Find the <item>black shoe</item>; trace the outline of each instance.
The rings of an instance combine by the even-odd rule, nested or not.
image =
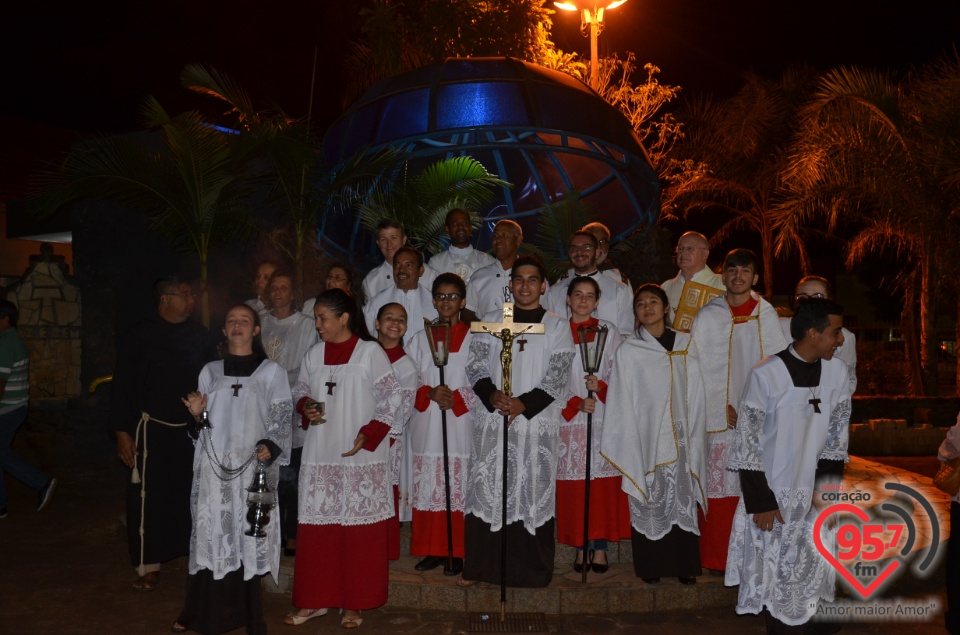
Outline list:
[[[58,483],[56,478],[51,478],[44,487],[39,490],[38,497],[38,505],[37,510],[38,512],[44,509],[52,499],[53,495]]]
[[[660,578],[658,577],[656,578],[641,578],[644,583],[648,584],[653,585],[661,583],[660,582]]]
[[[436,556],[427,556],[418,562],[415,566],[415,571],[427,571],[432,570],[444,564],[446,559],[447,558]]]
[[[692,576],[678,576],[678,580],[681,584],[686,585],[692,585],[696,584],[696,577]]]
[[[596,552],[593,550],[590,551],[591,569],[596,573],[601,574],[606,573],[609,569],[609,563],[599,563],[593,562]],[[603,552],[605,556],[606,556],[606,552]]]
[[[0,519],[6,518],[8,514],[8,510],[7,507],[3,507],[1,508],[0,509]]]
[[[448,567],[448,559],[444,557],[444,567],[443,572],[445,576],[454,576],[458,575],[462,572],[463,568],[463,559],[459,558],[452,558],[453,569]]]
[[[577,573],[582,573],[583,571],[584,565],[581,561],[581,563],[576,562],[577,558],[581,558],[586,559],[586,554],[581,550],[577,550],[575,557],[575,560],[573,564],[573,570]],[[586,565],[589,566],[589,563]]]

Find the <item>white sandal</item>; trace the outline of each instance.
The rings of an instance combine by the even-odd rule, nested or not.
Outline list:
[[[283,621],[286,625],[298,626],[316,617],[327,615],[328,609],[324,608],[317,609],[305,616],[301,616],[294,612],[287,614]]]

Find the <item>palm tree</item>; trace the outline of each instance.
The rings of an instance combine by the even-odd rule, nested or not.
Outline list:
[[[408,165],[395,177],[382,179],[373,190],[357,202],[355,206],[366,229],[372,232],[382,219],[395,219],[404,227],[411,245],[423,251],[438,253],[443,247],[441,242],[447,213],[453,209],[463,209],[470,213],[475,229],[480,224],[477,211],[493,200],[493,188],[510,185],[506,182],[491,174],[479,162],[467,156],[439,160],[413,175],[408,175]]]
[[[960,159],[960,62],[955,55],[898,80],[886,72],[853,67],[833,70],[823,77],[810,103],[802,111],[802,129],[790,154],[784,181],[795,196],[791,204],[784,206],[777,224],[784,229],[782,249],[789,249],[803,227],[822,222],[829,231],[852,227],[854,232],[847,251],[848,266],[862,262],[865,255],[884,250],[898,258],[898,281],[906,294],[905,323],[909,325],[915,312],[913,297],[919,304],[919,366],[923,377],[913,377],[912,391],[935,395],[938,387],[937,366],[939,347],[934,327],[938,286],[944,281],[960,292],[955,260],[957,254]],[[907,337],[908,362],[916,358],[913,337]]]
[[[195,110],[171,117],[154,98],[149,97],[142,108],[146,129],[160,131],[163,148],[156,151],[128,137],[100,137],[76,147],[66,158],[58,171],[45,174],[38,181],[39,191],[30,198],[31,207],[40,215],[50,215],[62,206],[82,199],[109,200],[145,214],[151,226],[180,250],[194,253],[199,257],[201,286],[201,316],[204,325],[209,327],[209,301],[207,292],[208,258],[212,244],[236,239],[249,228],[245,201],[250,191],[249,168],[257,150],[257,141],[248,135],[225,132],[211,125]]]
[[[274,246],[292,260],[298,293],[297,303],[303,302],[305,252],[308,248],[316,253],[316,230],[320,217],[325,213],[346,210],[375,183],[401,163],[406,154],[401,148],[384,148],[373,153],[363,149],[328,173],[319,167],[318,157],[320,142],[309,126],[310,111],[304,120],[295,120],[280,111],[255,110],[246,92],[228,77],[215,70],[199,65],[189,65],[183,71],[180,82],[189,89],[210,97],[227,106],[230,125],[251,135],[260,141],[260,156],[257,163],[259,180],[271,187],[272,201],[279,207],[282,223],[269,231],[268,236]]]
[[[772,296],[775,240],[774,213],[780,202],[781,174],[786,165],[786,151],[797,122],[798,111],[812,83],[814,73],[805,67],[787,70],[777,82],[748,73],[744,86],[731,98],[719,103],[708,99],[692,102],[679,117],[685,128],[685,139],[677,144],[677,158],[700,162],[705,168],[677,186],[676,200],[685,217],[703,211],[722,211],[730,216],[711,238],[714,244],[741,231],[752,231],[761,238],[764,291],[768,299]]]

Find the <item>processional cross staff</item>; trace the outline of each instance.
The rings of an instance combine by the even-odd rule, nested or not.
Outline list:
[[[543,323],[517,323],[513,322],[514,310],[514,303],[506,301],[503,305],[501,322],[471,322],[471,331],[475,333],[487,333],[501,340],[502,348],[500,356],[502,375],[502,386],[501,391],[507,398],[511,397],[512,347],[514,340],[519,336],[525,334],[545,334],[545,328]],[[502,445],[501,552],[501,578],[500,619],[503,623],[506,618],[506,580],[507,558],[506,544],[507,508],[507,469],[508,443],[507,432],[510,422],[509,415],[503,415]]]

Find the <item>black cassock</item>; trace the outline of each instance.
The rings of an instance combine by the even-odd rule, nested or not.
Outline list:
[[[143,412],[160,421],[184,425],[192,418],[180,398],[197,389],[199,373],[206,363],[217,357],[212,338],[204,328],[190,319],[177,325],[155,316],[135,326],[118,344],[117,361],[111,388],[111,409],[108,429],[113,432],[124,431],[136,439],[137,427]],[[144,529],[143,564],[165,562],[188,554],[191,528],[190,496],[194,450],[187,426],[169,427],[152,420],[141,427],[138,445],[137,469],[142,479],[146,495],[141,509],[141,483],[127,483],[127,528],[131,562],[135,566],[141,563],[140,527],[142,513]],[[144,466],[144,436],[149,455]]]

